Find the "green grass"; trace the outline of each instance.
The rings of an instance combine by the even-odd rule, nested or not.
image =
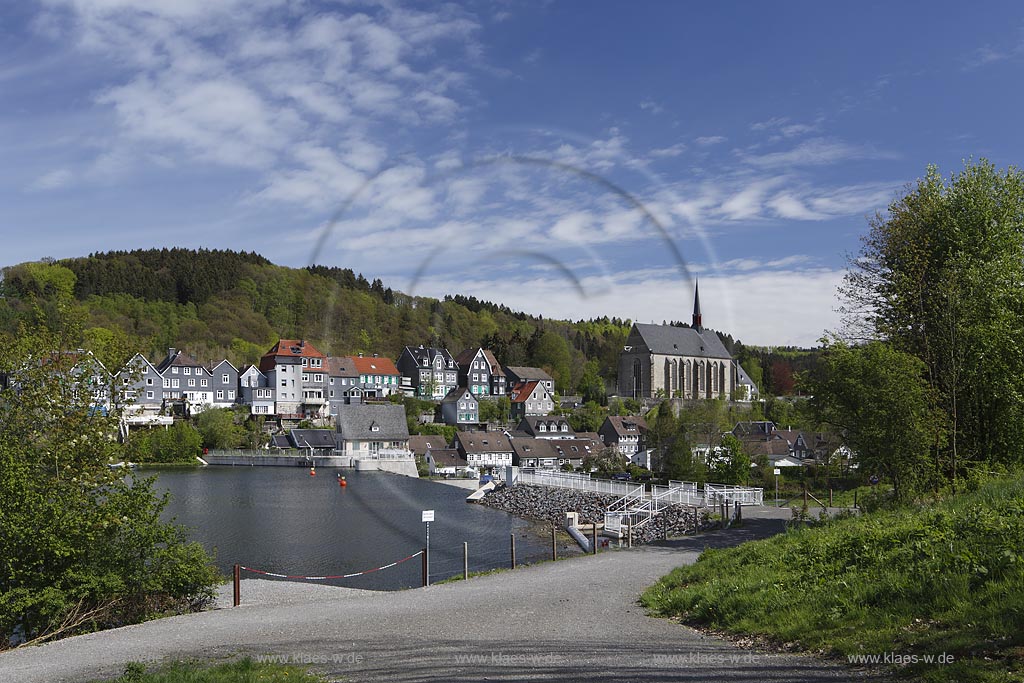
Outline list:
[[[1019,681],[1024,673],[1024,479],[1014,478],[987,484],[978,491],[923,508],[878,512],[817,527],[796,529],[781,536],[728,549],[706,551],[695,565],[676,569],[645,592],[641,602],[654,613],[681,618],[684,622],[738,634],[753,634],[773,643],[789,643],[801,649],[847,659],[848,655],[886,653],[905,655],[953,655],[955,662],[944,665],[920,663],[896,668],[898,674],[928,681]]]
[[[303,667],[269,663],[259,663],[247,658],[235,662],[213,665],[190,662],[177,662],[158,666],[151,670],[141,663],[132,663],[126,666],[124,674],[109,683],[325,683],[326,679],[321,676],[310,673]]]

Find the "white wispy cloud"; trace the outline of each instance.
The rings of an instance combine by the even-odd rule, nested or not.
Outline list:
[[[728,139],[725,136],[717,135],[707,136],[698,137],[693,141],[700,146],[710,146],[722,143]]]
[[[59,168],[48,172],[40,176],[31,183],[27,188],[31,191],[42,191],[51,190],[63,187],[69,184],[75,176],[69,169],[63,168]]]
[[[842,141],[824,138],[812,138],[804,141],[792,148],[784,151],[767,153],[758,155],[752,154],[740,155],[746,163],[762,168],[776,168],[815,165],[826,165],[846,161],[870,159],[891,159],[896,157],[892,152],[880,151],[864,146],[850,144]]]

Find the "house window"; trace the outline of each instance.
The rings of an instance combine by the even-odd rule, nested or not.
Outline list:
[[[208,385],[208,380],[204,378],[204,379],[201,380],[200,383],[202,387],[207,387]]]
[[[233,390],[228,390],[227,394],[227,398],[230,400],[234,400],[235,398],[235,391]]]
[[[304,366],[308,366],[308,359],[305,357],[304,356],[301,360],[301,364]]]
[[[178,369],[177,367],[173,367],[171,368],[172,374],[178,374]]]
[[[172,379],[171,386],[172,384],[172,388],[179,388],[179,380],[175,378],[176,379]]]
[[[322,383],[323,381],[323,375],[321,374],[315,374],[314,377],[314,382],[318,383]]]
[[[146,381],[146,385],[149,386],[153,386],[154,382],[153,378],[147,378]]]
[[[123,380],[123,385],[127,386],[129,383],[129,379],[128,377],[124,377]]]
[[[147,399],[153,399],[154,397],[154,392],[152,391],[147,391]]]
[[[170,388],[170,380],[166,378],[164,379],[163,380],[163,387],[166,388]]]
[[[229,383],[229,376],[227,373],[223,373],[222,376],[221,381],[224,385],[225,384]]]
[[[188,381],[188,386],[190,387],[194,387],[196,386],[196,382],[194,378],[189,378]]]
[[[217,399],[219,400],[223,400],[224,396],[224,391],[222,390],[217,390],[216,395]]]
[[[183,374],[188,375],[190,374],[191,370],[191,368],[189,367],[184,367],[183,370]]]
[[[281,386],[283,387],[287,387],[287,380],[285,379],[281,379]]]

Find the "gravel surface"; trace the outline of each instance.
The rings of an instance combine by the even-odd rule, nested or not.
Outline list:
[[[193,658],[217,660],[245,655],[280,657],[310,666],[337,681],[582,681],[807,681],[846,680],[861,674],[845,666],[808,657],[757,652],[697,632],[672,621],[647,616],[636,600],[645,588],[679,564],[694,562],[703,548],[725,546],[778,532],[781,519],[751,519],[749,514],[743,527],[636,549],[610,551],[427,588],[393,592],[379,592],[265,580],[245,580],[242,585],[242,606],[170,618],[0,654],[0,681],[15,683],[77,682],[119,675],[126,662]],[[226,587],[222,604],[229,604],[230,587]]]

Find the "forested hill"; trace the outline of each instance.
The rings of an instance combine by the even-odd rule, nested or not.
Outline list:
[[[477,345],[492,349],[503,364],[539,366],[549,370],[566,393],[574,391],[596,400],[603,397],[606,382],[613,388],[619,355],[632,321],[606,317],[576,322],[546,319],[457,293],[441,299],[409,296],[346,268],[319,266],[297,269],[277,266],[258,254],[223,250],[154,249],[100,253],[65,260],[24,263],[4,269],[0,303],[0,329],[15,333],[20,319],[36,310],[54,316],[61,301],[77,310],[86,323],[82,346],[94,350],[109,364],[118,362],[118,355],[140,350],[153,360],[161,358],[168,347],[183,348],[203,363],[226,358],[238,366],[254,362],[279,338],[302,338],[331,356],[371,352],[396,359],[405,345],[442,345],[454,354]],[[785,389],[791,385],[792,371],[771,372],[774,356],[749,348],[723,334],[723,339],[756,380]]]

